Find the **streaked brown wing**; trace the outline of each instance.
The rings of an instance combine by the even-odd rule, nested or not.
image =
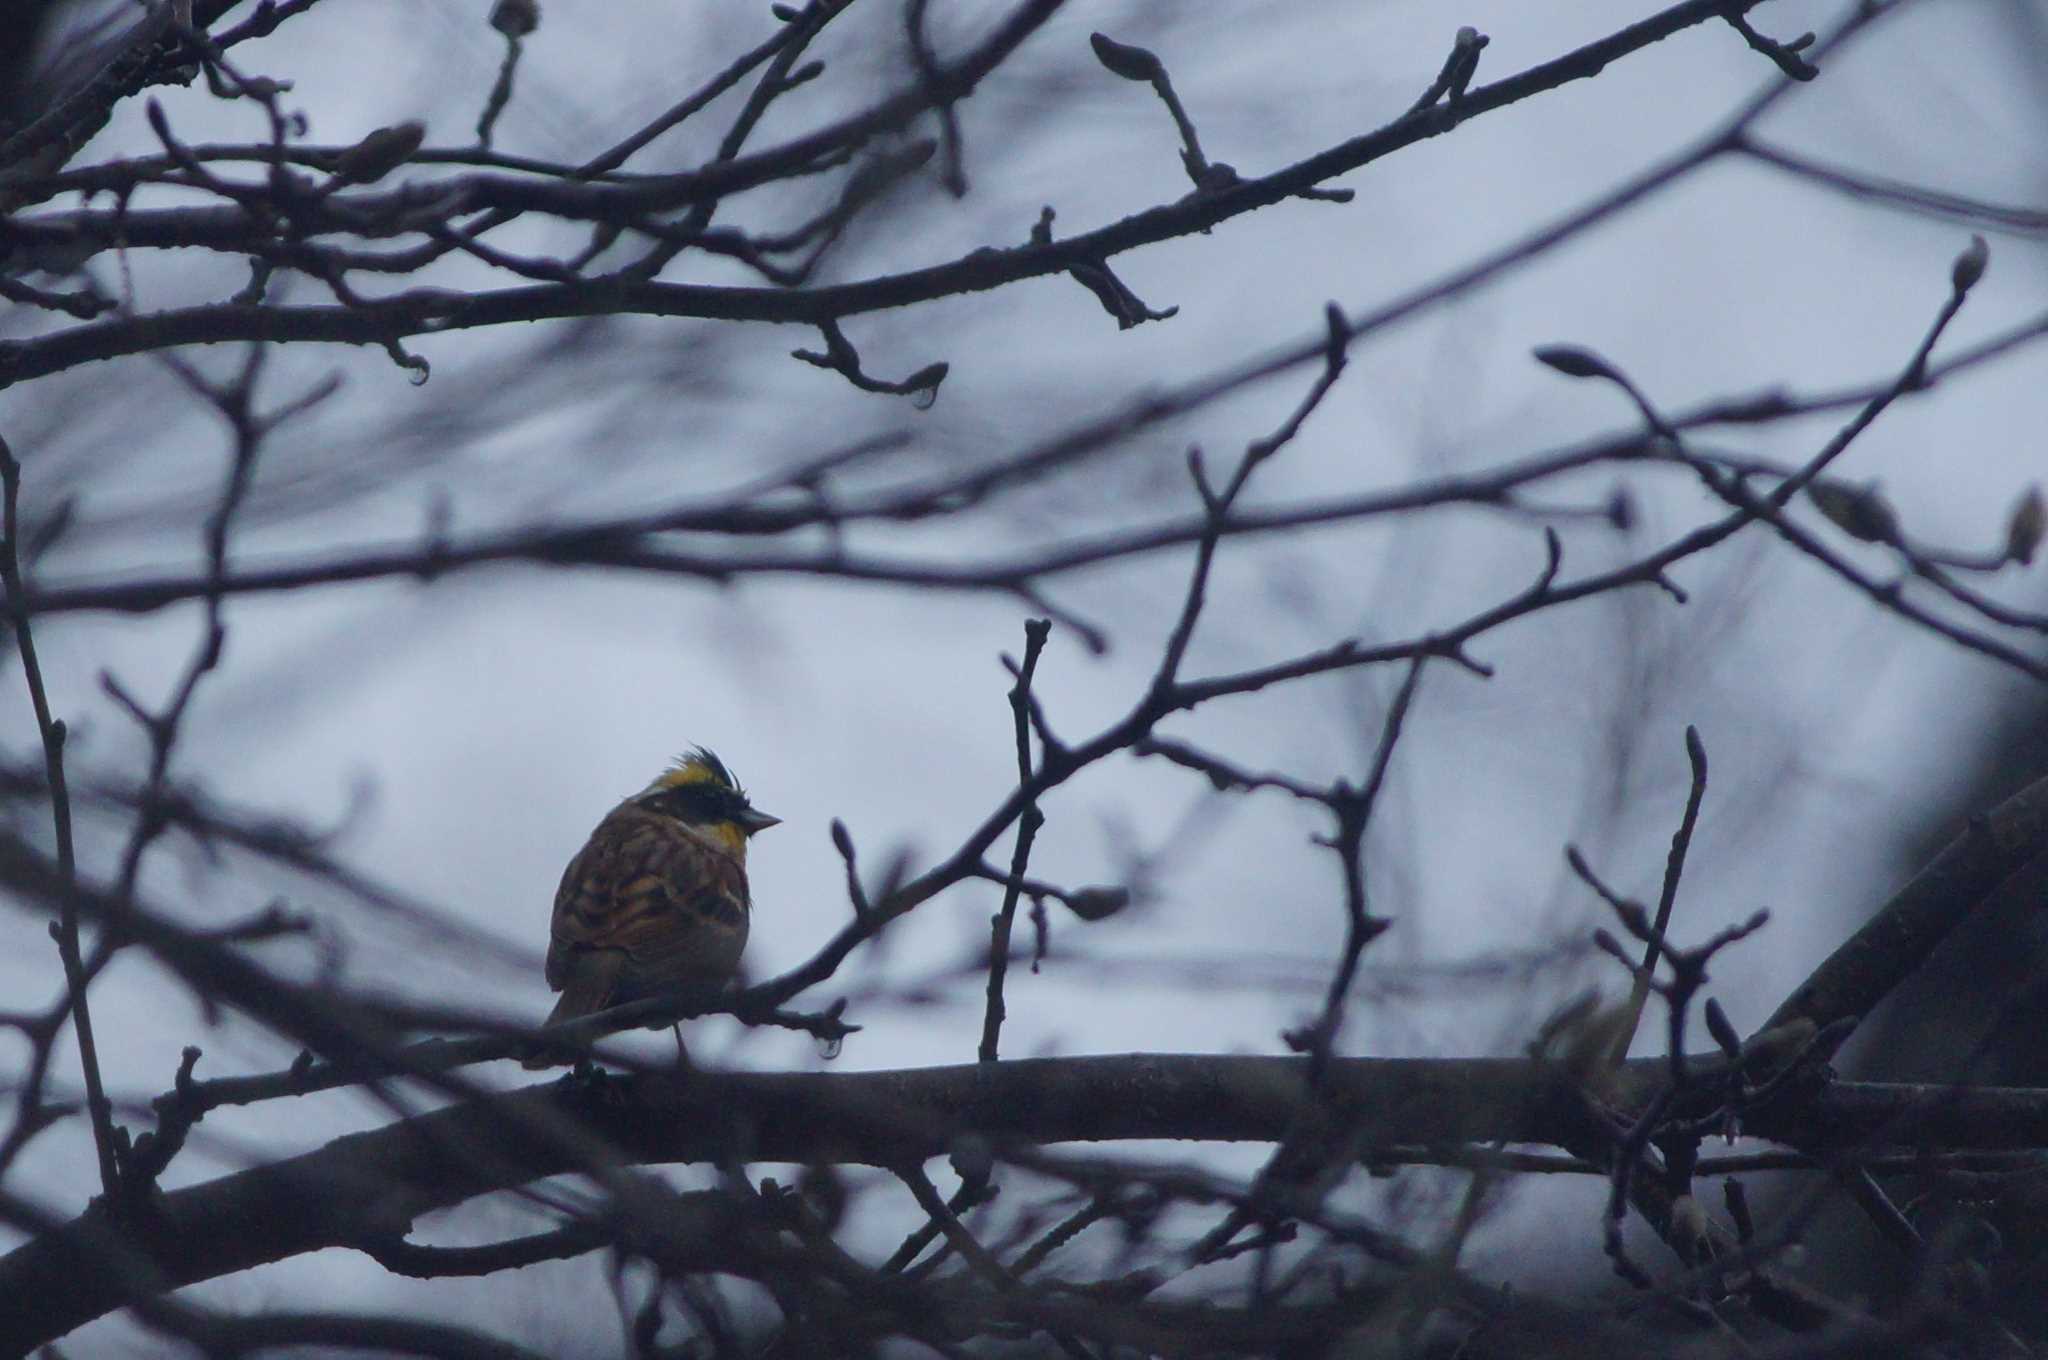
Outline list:
[[[547,974],[551,987],[562,989],[586,951],[618,950],[627,957],[614,994],[603,1003],[612,1005],[639,992],[686,980],[721,981],[735,969],[748,932],[748,897],[744,866],[698,840],[671,818],[628,805],[607,816],[566,870],[555,902]]]

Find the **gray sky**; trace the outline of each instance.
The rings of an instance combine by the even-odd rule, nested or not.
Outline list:
[[[440,947],[356,911],[326,918],[350,979],[538,1020],[549,1002],[537,965],[558,872],[602,813],[689,744],[713,745],[784,826],[755,842],[750,972],[763,977],[807,958],[848,912],[828,822],[845,817],[872,867],[898,846],[942,854],[1015,779],[1001,652],[1022,651],[1017,602],[798,582],[715,588],[608,574],[513,572],[234,606],[227,665],[195,708],[178,769],[225,799],[330,825],[359,801],[339,853],[531,957],[531,966]],[[1120,277],[1173,320],[1122,332],[1069,280],[1034,283],[849,323],[869,367],[892,377],[943,357],[952,375],[929,413],[789,360],[813,333],[632,323],[633,343],[487,429],[406,427],[446,387],[490,393],[492,367],[546,336],[470,334],[420,342],[436,376],[420,390],[378,354],[304,349],[274,370],[282,392],[341,371],[344,395],[278,439],[244,551],[253,556],[416,534],[436,490],[449,490],[458,531],[548,513],[604,513],[705,493],[873,432],[907,432],[900,470],[991,460],[1133,399],[1314,336],[1327,299],[1360,313],[1559,216],[1709,129],[1777,72],[1724,26],[1708,26],[1344,178],[1351,204],[1291,202],[1116,261]],[[1514,1053],[1555,1003],[1616,972],[1589,959],[1493,978],[1427,970],[1578,941],[1604,914],[1563,872],[1562,846],[1577,842],[1617,887],[1650,897],[1685,793],[1684,725],[1701,727],[1714,773],[1676,933],[1694,939],[1768,904],[1774,924],[1723,964],[1717,992],[1740,1026],[1753,1025],[1872,905],[1891,843],[1962,771],[1951,755],[2010,681],[1992,665],[1916,632],[1754,531],[1677,572],[1691,605],[1644,590],[1514,625],[1475,648],[1496,678],[1430,671],[1372,838],[1375,906],[1399,923],[1373,950],[1343,1048],[1369,1054]],[[1859,204],[1757,164],[1724,162],[1496,284],[1359,344],[1343,386],[1254,487],[1273,504],[1475,470],[1630,424],[1612,388],[1563,379],[1528,358],[1544,343],[1592,346],[1670,409],[1778,385],[1805,394],[1896,372],[1937,310],[1968,228]],[[1146,42],[1166,61],[1212,157],[1259,174],[1394,117],[1429,83],[1456,29],[1439,6],[1408,0],[1364,6],[1205,4],[1160,24],[1146,6],[1074,5],[961,111],[972,191],[961,203],[922,182],[831,262],[832,279],[869,277],[1023,239],[1044,203],[1073,234],[1185,192],[1170,121],[1146,90],[1109,77],[1086,52],[1091,28]],[[1268,978],[1322,979],[1343,930],[1337,876],[1311,811],[1272,793],[1216,805],[1200,780],[1156,762],[1113,761],[1054,797],[1032,870],[1063,883],[1114,881],[1133,855],[1171,848],[1149,900],[1107,924],[1055,918],[1055,958],[1012,975],[1004,1052],[1273,1051],[1316,997]],[[2040,16],[1992,2],[1917,4],[1833,60],[1763,124],[1769,140],[1827,161],[2006,203],[2042,201]],[[1448,623],[1527,584],[1543,561],[1538,521],[1450,510],[1227,548],[1190,670],[1234,670],[1352,635],[1380,641]],[[465,11],[393,3],[320,7],[247,57],[295,87],[322,143],[419,116],[436,144],[461,144],[498,62],[494,36]],[[551,5],[497,144],[544,158],[590,155],[766,29],[755,11]],[[1998,543],[2010,503],[2040,471],[2041,359],[2031,350],[1894,409],[1836,467],[1882,484],[1916,539],[1970,549]],[[1304,370],[1147,433],[1104,464],[1033,489],[1011,515],[891,541],[938,555],[987,552],[1197,508],[1180,463],[1189,442],[1225,468],[1301,396]],[[1113,631],[1105,658],[1056,630],[1038,685],[1056,729],[1078,736],[1123,711],[1147,678],[1188,566],[1181,553],[1059,580],[1054,598]],[[1169,728],[1257,769],[1361,777],[1396,671],[1221,703]],[[96,686],[102,666],[153,696],[177,673],[195,623],[181,615],[52,624],[38,638],[82,768],[135,773],[143,748]],[[212,490],[219,433],[198,417],[172,421],[125,482],[87,481],[80,542],[47,567],[48,580],[189,560],[192,539],[126,527],[137,512]],[[237,1023],[209,1032],[194,1005],[134,960],[95,993],[111,1085],[142,1097],[167,1087],[183,1044],[206,1047],[202,1076],[271,1068],[290,1055]],[[1546,60],[1638,17],[1638,4],[1470,2],[1455,17],[1489,35],[1479,82]],[[814,999],[925,977],[985,942],[993,888],[931,902]],[[934,1007],[862,1006],[842,1067],[969,1060],[982,993],[970,978]],[[1670,473],[1626,479],[1641,513],[1635,534],[1561,520],[1568,572],[1619,562],[1713,510]],[[1991,271],[1948,336],[1944,353],[2043,311],[2039,240],[1993,234]],[[207,1120],[209,1135],[262,1147],[309,1146],[385,1113],[341,1095]],[[246,1302],[318,1285],[332,1304],[426,1299],[353,1259],[296,1261],[213,1291]],[[771,143],[893,83],[897,53],[840,43],[828,78],[762,130]],[[87,1194],[92,1156],[82,1126],[47,1135],[23,1169],[67,1213]],[[39,921],[0,917],[0,987],[41,997],[57,976]],[[818,1063],[809,1042],[701,1026],[700,1057],[771,1067]],[[1832,420],[1722,433],[1715,447],[1797,462],[1832,432]],[[174,91],[164,105],[189,139],[256,137],[253,115]],[[149,304],[218,292],[225,273],[147,265],[137,284]],[[133,359],[41,385],[132,383],[138,400],[176,402],[165,375]],[[1784,2],[1754,16],[1775,36],[1831,24],[1844,5]],[[206,882],[180,850],[159,853],[147,881],[168,898]],[[317,514],[321,474],[354,463],[375,489]],[[132,107],[84,155],[89,162],[150,144]],[[1544,504],[1599,506],[1617,482],[1609,472],[1542,492]],[[441,1283],[434,1299],[485,1316],[506,1290]],[[214,908],[242,912],[298,885],[243,879]],[[90,423],[56,432],[51,459],[89,457]],[[236,1159],[195,1149],[169,1179],[205,1178]],[[2018,605],[2039,600],[2031,578],[2007,574],[1984,588]],[[30,750],[24,705],[0,712],[10,751]],[[25,423],[50,395],[9,393]],[[1163,965],[1212,964],[1192,986]]]

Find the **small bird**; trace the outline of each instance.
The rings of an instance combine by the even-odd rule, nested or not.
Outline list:
[[[749,933],[750,899],[745,863],[748,838],[781,820],[755,809],[721,760],[701,746],[677,759],[645,789],[622,802],[602,820],[566,869],[554,901],[545,975],[550,988],[562,993],[546,1023],[551,1025],[666,991],[719,986],[735,973]],[[524,1060],[530,1070],[558,1064],[567,1059],[546,1054]]]

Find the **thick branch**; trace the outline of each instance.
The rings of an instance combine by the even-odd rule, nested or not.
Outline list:
[[[1779,1007],[1762,1028],[1769,1029],[1803,1018],[1823,1028],[1838,1021],[1863,1017],[1918,968],[1945,937],[1988,900],[2001,884],[2048,850],[2048,777],[2042,777],[1987,814],[1974,819],[1939,855],[1890,899],[1856,934],[1834,951]]]
[[[591,1168],[545,1129],[568,1117],[636,1163],[751,1161],[900,1165],[948,1152],[962,1133],[977,1133],[995,1145],[1146,1139],[1278,1142],[1311,1103],[1307,1058],[1134,1054],[876,1072],[653,1075],[581,1085],[561,1082],[445,1108],[377,1131],[342,1137],[311,1153],[163,1195],[149,1218],[121,1232],[124,1247],[151,1261],[168,1286],[183,1285],[326,1247],[385,1244],[421,1214],[542,1177]],[[1584,1107],[1551,1068],[1523,1059],[1427,1060],[1340,1059],[1331,1061],[1318,1107],[1347,1122],[1363,1148],[1493,1142],[1558,1144],[1577,1137]],[[1951,1147],[2028,1147],[2048,1143],[2048,1092],[1848,1084],[1747,1117],[1753,1135],[1845,1145],[1880,1137],[1889,1144],[1924,1138]],[[0,1353],[20,1353],[124,1304],[123,1279],[101,1258],[108,1222],[98,1209],[0,1259],[0,1297],[36,1303],[0,1314]],[[1668,1067],[1661,1058],[1625,1066],[1632,1081],[1660,1082]]]
[[[1278,1140],[1295,1121],[1308,1093],[1305,1060],[1285,1057],[1132,1055],[878,1072],[648,1076],[579,1087],[565,1082],[453,1106],[373,1132],[342,1137],[311,1153],[165,1194],[145,1220],[120,1230],[126,1247],[150,1259],[169,1286],[183,1285],[322,1248],[390,1240],[420,1214],[542,1177],[588,1169],[562,1142],[538,1131],[570,1115],[635,1163],[741,1161],[903,1163],[946,1153],[959,1133],[972,1130],[1000,1144],[1131,1139]],[[1332,1063],[1325,1096],[1367,1128],[1367,1143],[1553,1140],[1574,1107],[1555,1098],[1540,1068],[1522,1059],[1455,1062],[1351,1060]],[[34,1309],[0,1311],[0,1354],[18,1354],[124,1304],[123,1278],[100,1262],[94,1239],[109,1225],[91,1210],[62,1232],[44,1236],[0,1260],[0,1297],[37,1300]]]

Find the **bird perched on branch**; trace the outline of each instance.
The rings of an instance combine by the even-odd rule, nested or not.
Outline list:
[[[734,975],[748,936],[750,900],[745,862],[748,839],[781,820],[757,810],[717,756],[701,746],[681,757],[643,790],[622,802],[601,821],[565,872],[555,898],[545,976],[550,987],[562,994],[547,1021],[550,1025],[671,990],[716,987]],[[541,1055],[524,1061],[535,1070],[567,1060],[563,1056]]]

